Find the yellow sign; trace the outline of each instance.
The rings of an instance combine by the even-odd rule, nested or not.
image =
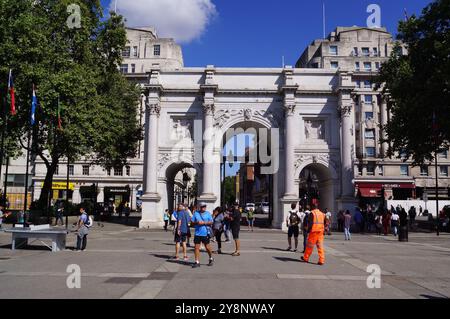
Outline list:
[[[67,188],[67,183],[65,182],[53,182],[52,185],[52,189],[55,190],[66,190]],[[75,187],[75,183],[69,183],[69,190],[71,190],[73,191]],[[41,187],[43,187],[44,183],[41,183]]]

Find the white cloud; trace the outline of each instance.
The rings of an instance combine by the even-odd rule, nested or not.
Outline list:
[[[201,37],[210,21],[217,13],[215,5],[209,0],[117,0],[117,11],[127,19],[127,26],[133,27],[140,26],[151,26],[155,27],[159,36],[175,38],[179,42],[190,42]],[[115,0],[111,0],[110,10],[114,10]]]

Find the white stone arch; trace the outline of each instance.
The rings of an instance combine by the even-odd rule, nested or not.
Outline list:
[[[318,154],[316,158],[313,157],[317,155],[304,155],[306,156],[301,156],[297,158],[295,166],[295,171],[294,175],[296,178],[297,185],[298,184],[300,175],[303,170],[309,166],[316,164],[317,164],[329,170],[330,178],[330,179],[334,180],[338,180],[339,176],[335,166],[331,164],[331,160],[327,160],[322,157]]]

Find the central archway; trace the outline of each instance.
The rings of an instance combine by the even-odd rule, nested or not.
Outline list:
[[[278,148],[273,146],[273,137],[275,136],[277,147],[279,144],[279,137],[278,128],[272,128],[271,122],[266,119],[255,119],[247,120],[236,119],[228,123],[222,130],[222,162],[220,166],[221,174],[221,205],[226,206],[232,204],[230,199],[236,199],[243,208],[248,204],[255,204],[260,226],[270,226],[274,218],[273,214],[275,210],[277,199],[276,193],[277,183],[274,175],[278,174],[277,168],[279,159]],[[234,193],[231,197],[228,193],[231,188]],[[272,166],[275,168],[273,172],[269,172]],[[234,187],[230,187],[230,183],[232,183]],[[274,130],[278,131],[274,135]]]

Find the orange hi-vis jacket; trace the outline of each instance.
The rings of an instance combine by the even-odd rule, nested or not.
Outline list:
[[[313,223],[312,227],[311,232],[324,232],[325,220],[325,214],[318,209],[316,209],[312,211],[313,217]]]

